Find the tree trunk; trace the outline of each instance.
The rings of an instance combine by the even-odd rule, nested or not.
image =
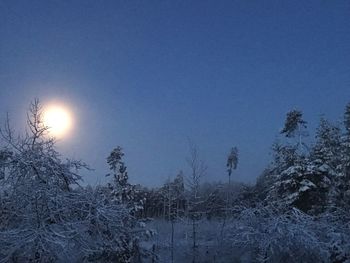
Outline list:
[[[171,230],[171,262],[173,263],[174,261],[174,225],[175,223],[173,219],[171,222],[172,229]]]

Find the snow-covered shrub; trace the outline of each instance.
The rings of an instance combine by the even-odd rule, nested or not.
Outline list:
[[[235,247],[239,247],[246,250],[251,251],[253,261],[260,262],[326,262],[330,255],[326,244],[319,239],[318,234],[313,228],[313,218],[294,208],[290,212],[283,214],[279,214],[278,211],[270,207],[259,207],[252,209],[245,209],[241,214],[238,220],[234,220],[229,226],[226,237]]]
[[[330,262],[350,262],[350,211],[347,211],[341,208],[337,208],[331,212],[324,213],[318,216],[315,227],[317,228],[320,237],[327,245],[330,255]]]
[[[93,261],[102,262],[128,262],[135,259],[141,252],[138,246],[138,232],[144,231],[136,225],[136,220],[130,216],[129,210],[122,206],[109,201],[97,190],[86,190],[82,190],[46,196],[47,202],[39,204],[39,197],[48,193],[41,190],[36,197],[34,192],[29,192],[28,198],[23,198],[27,204],[11,205],[16,208],[14,212],[18,219],[0,231],[0,262],[21,262],[25,261],[44,262],[52,261],[67,262]],[[33,199],[29,195],[34,195]]]

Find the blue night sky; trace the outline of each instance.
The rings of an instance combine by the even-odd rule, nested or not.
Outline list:
[[[59,141],[57,146],[65,156],[84,159],[95,171],[85,174],[86,183],[95,184],[106,180],[107,167],[105,160],[111,150],[119,144],[124,148],[131,181],[149,186],[159,185],[182,169],[186,171],[186,158],[188,151],[188,137],[195,142],[208,167],[207,180],[226,180],[226,156],[232,146],[237,145],[240,153],[239,169],[233,173],[235,180],[253,182],[270,160],[270,148],[284,122],[285,113],[292,108],[302,109],[312,131],[316,127],[321,114],[335,121],[340,120],[346,103],[350,101],[350,1],[344,1],[260,1],[86,1],[28,1],[0,0],[0,116],[2,121],[7,110],[16,127],[20,128],[30,101],[37,97],[43,102],[58,101],[68,104],[75,114],[75,128],[71,136]]]

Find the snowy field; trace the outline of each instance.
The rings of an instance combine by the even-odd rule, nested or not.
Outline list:
[[[148,227],[156,231],[157,234],[153,237],[147,245],[150,246],[154,245],[156,254],[159,255],[159,262],[193,262],[192,239],[192,226],[191,221],[185,219],[174,224],[174,241],[173,256],[172,258],[171,239],[172,228],[171,223],[165,220],[157,219],[148,224]],[[249,253],[245,253],[244,250],[240,250],[222,241],[221,234],[223,222],[218,220],[203,220],[198,223],[198,246],[196,252],[196,262],[251,262],[249,255]],[[149,262],[153,262],[151,258]]]
[[[177,221],[174,227],[174,246],[172,250],[171,239],[172,227],[171,222],[159,219],[149,222],[148,227],[155,230],[157,234],[147,242],[147,246],[158,256],[158,262],[243,262],[282,262],[286,263],[303,262],[338,262],[349,263],[349,253],[350,249],[348,224],[344,224],[332,215],[326,214],[319,216],[317,220],[313,217],[307,215],[296,209],[291,210],[282,215],[274,214],[272,208],[258,208],[243,210],[240,215],[225,222],[223,229],[223,219],[201,220],[197,222],[196,234],[197,246],[195,252],[193,250],[192,225],[190,220]],[[148,262],[157,262],[151,258]]]

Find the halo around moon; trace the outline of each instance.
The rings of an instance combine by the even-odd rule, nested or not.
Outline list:
[[[67,136],[69,131],[71,130],[73,124],[72,115],[68,108],[64,106],[60,105],[49,105],[46,107],[44,107],[43,112],[43,121],[44,125],[48,127],[48,129],[49,135],[57,138],[61,138]]]

